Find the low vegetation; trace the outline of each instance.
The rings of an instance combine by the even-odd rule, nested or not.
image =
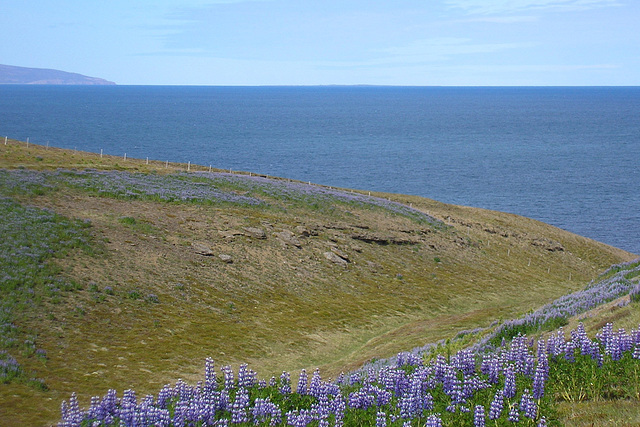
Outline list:
[[[418,197],[345,190],[239,172],[234,173],[195,166],[101,156],[11,141],[0,147],[0,198],[7,213],[0,222],[12,238],[3,246],[2,345],[0,356],[4,384],[0,390],[0,425],[54,425],[60,418],[60,402],[67,401],[63,417],[72,424],[88,414],[79,409],[105,401],[131,412],[144,405],[162,417],[175,417],[185,406],[180,393],[193,397],[205,391],[228,401],[214,416],[222,423],[232,421],[235,402],[237,420],[254,416],[248,407],[279,408],[281,421],[318,419],[319,405],[344,403],[344,423],[413,423],[470,421],[481,405],[487,418],[498,388],[504,388],[504,370],[495,384],[483,376],[481,354],[471,353],[478,369],[468,375],[490,386],[476,390],[462,402],[453,403],[442,382],[430,390],[434,408],[418,414],[417,409],[401,409],[406,393],[379,376],[388,371],[400,382],[429,373],[438,362],[450,367],[459,351],[483,340],[483,351],[510,352],[509,341],[524,332],[545,341],[544,332],[560,325],[576,329],[580,320],[585,331],[592,334],[609,323],[637,328],[636,303],[630,303],[637,281],[631,254],[520,216],[449,205]],[[582,401],[547,397],[547,403],[532,397],[537,409],[535,421],[569,420]],[[281,394],[282,372],[313,372],[307,392]],[[431,349],[370,374],[361,373],[401,351],[413,348]],[[349,405],[352,393],[369,400],[374,387],[389,392],[387,403],[358,408]],[[517,370],[517,394],[504,400],[506,406],[519,406],[525,387],[533,394],[532,376]],[[201,386],[191,386],[199,380],[202,360],[211,357],[225,369],[214,382],[211,366]],[[223,382],[234,370],[250,376],[249,383]],[[549,315],[567,307],[562,295],[570,296],[579,310]],[[613,292],[589,305],[579,302],[604,293],[605,284]],[[141,398],[164,387],[165,405],[160,405],[161,396]],[[527,349],[538,365],[537,346]],[[115,390],[136,390],[116,399]],[[274,376],[276,385],[257,380]],[[620,265],[598,278],[612,263]],[[313,384],[321,384],[322,391],[311,391]],[[523,423],[527,418],[524,409],[518,415]]]

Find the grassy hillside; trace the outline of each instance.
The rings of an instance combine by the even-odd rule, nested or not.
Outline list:
[[[36,264],[5,264],[30,280],[2,288],[7,315],[4,346],[25,373],[0,388],[0,425],[43,425],[59,419],[59,404],[75,390],[84,406],[92,395],[104,394],[109,388],[134,388],[140,393],[151,393],[180,378],[190,381],[200,379],[203,359],[210,356],[220,365],[248,363],[261,377],[319,367],[325,376],[333,376],[374,359],[454,336],[460,331],[489,326],[497,319],[511,319],[580,288],[612,264],[634,259],[634,255],[527,218],[485,210],[449,205],[418,197],[332,189],[316,185],[181,164],[119,158],[39,146],[11,140],[0,148],[0,194],[12,201],[4,210],[17,213],[25,205],[39,209],[15,216],[26,233],[14,237],[32,252],[51,236],[64,235],[48,244],[55,254],[43,254]],[[29,379],[43,379],[46,390]]]

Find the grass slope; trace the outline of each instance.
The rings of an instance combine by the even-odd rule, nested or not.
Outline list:
[[[59,419],[59,404],[75,390],[84,406],[92,395],[102,395],[110,388],[135,388],[139,393],[154,392],[181,377],[188,381],[200,378],[203,358],[212,356],[218,365],[248,363],[261,377],[319,367],[325,377],[358,367],[366,361],[453,336],[460,331],[489,326],[494,320],[512,318],[576,290],[612,264],[633,259],[634,255],[536,221],[514,215],[446,204],[423,198],[390,194],[370,194],[420,210],[443,222],[437,225],[386,209],[339,198],[272,191],[286,181],[275,179],[255,188],[226,179],[217,186],[227,194],[259,199],[261,206],[248,203],[166,202],[157,198],[102,194],[86,186],[65,184],[69,179],[52,173],[47,186],[35,184],[34,191],[9,191],[11,199],[25,205],[49,209],[62,216],[90,221],[93,252],[76,249],[52,261],[62,271],[58,274],[73,285],[58,298],[44,293],[37,305],[22,307],[15,321],[21,334],[34,338],[37,348],[46,350],[46,360],[23,351],[12,353],[24,370],[45,381],[48,391],[18,381],[0,387],[0,425],[43,425]],[[210,168],[112,157],[39,146],[11,140],[5,146],[0,140],[0,168],[51,171],[58,168],[98,170],[164,174]],[[219,255],[227,255],[232,262],[225,262]]]

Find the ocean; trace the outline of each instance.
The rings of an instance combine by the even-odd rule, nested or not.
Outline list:
[[[353,86],[291,87],[75,86],[0,86],[0,136],[66,148],[132,157],[195,163],[225,169],[242,170],[339,187],[417,195],[451,203],[503,211],[530,217],[640,255],[640,87],[387,87]]]

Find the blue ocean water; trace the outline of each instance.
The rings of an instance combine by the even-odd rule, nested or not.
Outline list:
[[[573,232],[640,254],[640,87],[488,88],[410,87],[210,87],[94,86],[0,86],[0,135],[60,147],[132,157],[187,162],[291,178],[334,186],[417,195],[445,202],[510,212],[534,218]]]

